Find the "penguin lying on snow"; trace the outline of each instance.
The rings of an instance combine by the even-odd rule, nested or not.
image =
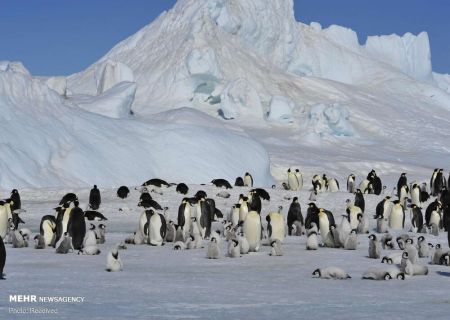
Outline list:
[[[318,278],[327,279],[337,279],[342,280],[351,278],[351,276],[342,269],[337,267],[329,267],[325,268],[320,268],[315,270],[312,274],[313,276],[317,276]]]
[[[232,189],[232,187],[230,183],[227,180],[223,179],[213,179],[211,182],[212,184],[218,188]]]
[[[84,211],[84,215],[87,220],[91,221],[95,220],[97,221],[101,221],[108,220],[103,214],[97,211],[89,210],[88,211]]]
[[[371,280],[389,280],[393,279],[393,275],[388,271],[384,269],[378,268],[370,268],[369,270],[364,273],[363,272],[362,279]],[[405,276],[404,273],[399,272],[401,273],[396,272],[396,278],[400,280],[405,280]]]

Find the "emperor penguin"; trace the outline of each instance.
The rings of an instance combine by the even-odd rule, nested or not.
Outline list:
[[[303,186],[303,176],[299,169],[296,169],[295,172],[295,176],[297,177],[298,185],[298,190],[301,190]]]
[[[253,187],[253,179],[251,174],[247,172],[246,172],[243,179],[244,183],[244,186],[249,187]]]
[[[298,177],[295,173],[291,171],[290,167],[287,172],[288,176],[288,189],[292,191],[298,191],[299,189],[299,184]]]
[[[426,210],[425,215],[425,220],[427,225],[429,226],[433,224],[433,223],[437,225],[439,228],[441,221],[441,211],[442,205],[440,201],[436,199],[435,201],[429,204]]]
[[[181,229],[185,234],[189,232],[191,228],[191,216],[192,218],[191,211],[191,206],[187,198],[184,198],[181,203],[178,210],[178,218],[177,222],[178,228],[182,228]]]
[[[437,168],[435,169],[434,170],[430,179],[430,192],[433,196],[437,196],[434,193],[434,182],[436,178],[437,173],[439,169]]]
[[[228,248],[227,252],[229,257],[234,258],[241,257],[239,241],[236,239],[231,239],[228,243]]]
[[[123,269],[123,265],[118,253],[118,249],[117,248],[113,248],[108,254],[107,256],[106,265],[106,271],[111,272],[122,271]]]
[[[332,193],[338,192],[339,190],[339,182],[334,178],[327,178],[326,183],[327,190]]]
[[[390,196],[386,196],[383,200],[378,203],[376,207],[376,216],[381,216],[387,221],[389,220],[391,211],[392,204]]]
[[[404,228],[405,218],[405,213],[403,205],[401,204],[399,200],[397,200],[392,203],[394,204],[392,207],[389,219],[389,227],[394,230],[401,230]]]
[[[246,238],[249,244],[249,251],[258,252],[260,248],[261,244],[261,237],[262,231],[261,218],[258,212],[254,211],[250,211],[247,216],[243,224],[243,231]]]
[[[101,204],[101,195],[100,191],[97,187],[97,185],[94,185],[92,189],[90,190],[89,201],[89,205],[92,210],[98,210]]]
[[[303,227],[304,223],[304,220],[301,211],[301,207],[297,197],[294,197],[288,211],[287,219],[288,235],[292,235],[293,226],[295,221],[299,221]]]
[[[59,245],[56,249],[56,253],[61,254],[66,254],[73,251],[72,240],[68,233],[66,231],[63,235],[63,237],[62,241],[60,241]]]
[[[245,222],[246,219],[249,212],[248,203],[248,197],[243,197],[242,200],[241,204],[240,202],[239,213],[239,223]]]
[[[269,213],[266,217],[268,234],[270,243],[276,240],[278,240],[281,242],[285,241],[284,240],[285,232],[285,224],[283,216],[281,213],[282,207],[280,206],[278,212],[273,212]]]
[[[76,200],[78,200],[78,198],[76,194],[74,193],[66,193],[61,199],[59,203],[60,206],[64,206],[62,205],[67,204],[68,206]]]
[[[70,202],[65,202],[62,206],[54,209],[57,211],[56,222],[56,242],[58,242],[63,234],[68,231],[67,229],[68,221],[69,221],[72,209],[70,206]],[[72,201],[76,201],[76,198],[75,200]]]
[[[409,190],[408,186],[404,185],[400,188],[399,195],[399,200],[401,204],[405,207],[407,203],[408,198],[408,194]]]
[[[237,177],[235,181],[235,182],[234,186],[241,187],[245,186],[244,185],[244,183],[242,177]]]
[[[282,243],[277,239],[270,243],[271,247],[271,250],[269,254],[271,256],[283,256],[282,245]]]
[[[347,206],[346,212],[348,217],[348,221],[350,222],[351,229],[357,229],[359,221],[358,220],[358,214],[362,214],[362,209],[356,206],[348,199],[346,200]]]
[[[402,257],[402,253],[398,253],[397,252],[393,253],[383,257],[381,263],[384,263],[392,265],[392,264],[399,265],[401,264]]]
[[[217,243],[217,241],[215,237],[212,237],[211,240],[208,245],[207,250],[207,258],[212,259],[218,259],[220,256],[220,248]]]
[[[355,193],[355,196],[354,205],[360,208],[362,212],[363,214],[365,210],[365,202],[364,197],[360,189],[357,189]]]
[[[411,206],[411,210],[412,216],[411,221],[412,227],[414,232],[419,232],[422,230],[423,226],[423,216],[420,206],[419,208],[416,204],[412,204]]]
[[[5,280],[4,270],[6,259],[6,251],[5,246],[3,240],[3,239],[0,235],[0,280]]]
[[[177,183],[176,191],[177,193],[185,195],[187,194],[189,190],[188,186],[184,183],[179,183],[178,185]]]
[[[348,176],[347,181],[347,191],[350,193],[354,193],[355,191],[355,180],[356,178],[354,174],[352,173]]]
[[[319,245],[318,246],[317,228],[316,224],[313,222],[311,223],[311,227],[312,228],[308,229],[307,236],[306,249],[309,250],[317,250]]]
[[[11,217],[8,217],[7,205],[6,202],[0,200],[0,237],[4,239],[6,237],[9,225],[8,220]]]
[[[442,189],[446,184],[445,178],[443,174],[443,169],[439,169],[436,174],[433,184],[432,192],[433,196],[438,196]]]
[[[348,236],[344,244],[344,249],[349,250],[356,250],[358,245],[358,240],[356,230],[353,229]]]
[[[252,210],[259,212],[257,213],[261,213],[262,208],[262,204],[261,199],[259,195],[256,191],[253,190],[249,192],[248,199],[248,207],[249,211],[253,211]]]
[[[44,237],[46,246],[51,246],[55,247],[56,233],[56,219],[54,216],[50,215],[46,215],[41,218],[40,227],[40,234]]]
[[[310,200],[308,201],[317,201],[317,191],[313,190],[310,193],[310,195],[308,199]]]
[[[67,228],[68,232],[72,239],[73,248],[76,250],[82,250],[83,241],[85,237],[86,231],[86,226],[84,214],[83,210],[79,206],[78,200],[74,202],[74,207],[71,212],[69,219]]]
[[[315,226],[319,225],[319,209],[315,203],[312,202],[308,204],[307,215],[306,214],[305,225],[306,229],[310,229],[311,227],[311,223],[313,222],[317,225]]]
[[[156,212],[152,210],[150,210],[149,229],[149,244],[155,246],[161,246],[163,243],[165,237],[166,231],[166,221],[163,215]]]
[[[45,241],[45,237],[39,234],[34,237],[34,244],[35,242],[34,248],[37,249],[45,249],[46,246]]]
[[[380,257],[381,251],[381,247],[380,243],[377,238],[375,234],[371,234],[369,237],[370,241],[369,242],[369,258],[375,259],[379,259]]]
[[[418,184],[413,184],[410,191],[411,201],[411,203],[417,206],[419,206],[421,205],[420,192],[421,192],[420,187]]]
[[[330,225],[335,225],[335,221],[333,216],[331,212],[320,207],[319,212],[319,227],[323,243],[327,236],[330,231]]]
[[[405,191],[409,191],[407,180],[406,173],[402,173],[397,183],[397,195],[399,199],[401,199],[401,195],[400,194],[402,186],[406,186]]]
[[[312,274],[314,276],[324,279],[336,279],[341,280],[350,279],[351,277],[349,274],[342,269],[337,267],[328,267],[326,268],[320,268],[315,270]]]
[[[372,189],[371,182],[367,179],[365,179],[361,181],[357,189],[360,189],[362,193],[368,193],[370,194]]]
[[[313,190],[317,192],[317,193],[322,192],[323,192],[325,187],[325,183],[320,175],[317,175],[317,174],[313,176],[312,180]]]

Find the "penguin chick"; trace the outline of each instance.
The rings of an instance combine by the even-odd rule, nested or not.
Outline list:
[[[227,252],[229,257],[234,258],[242,257],[241,256],[239,241],[237,239],[233,239],[228,242],[228,248]]]
[[[250,246],[246,237],[245,237],[243,232],[240,232],[240,233],[237,239],[239,241],[240,251],[241,254],[248,254],[250,249]]]
[[[164,241],[167,242],[173,242],[175,241],[176,233],[176,228],[174,222],[171,220],[168,221],[170,222],[166,224],[166,231]]]
[[[429,252],[430,248],[429,244],[425,241],[425,237],[423,236],[419,236],[417,242],[418,240],[418,254],[419,258],[429,257]]]
[[[344,249],[349,250],[356,250],[358,245],[358,241],[357,234],[355,229],[353,229],[348,236],[344,245]]]
[[[45,249],[46,245],[45,244],[45,240],[44,236],[43,236],[39,234],[34,237],[34,244],[35,242],[34,248],[37,249]]]
[[[369,270],[363,273],[362,278],[362,279],[373,280],[391,280],[392,278],[391,274],[387,271],[383,269],[379,268],[370,268]]]
[[[384,235],[383,236],[381,239],[381,244],[383,249],[388,249],[392,250],[394,249],[393,236],[390,234],[388,233]]]
[[[318,241],[317,232],[315,231],[308,231],[308,235],[306,245],[306,249],[309,250],[317,250],[319,245],[318,246]]]
[[[270,253],[268,254],[271,256],[283,256],[282,247],[281,241],[277,239],[276,240],[271,242],[271,246],[272,248]]]
[[[377,239],[376,235],[372,234],[369,237],[370,240],[369,245],[369,258],[375,259],[379,259],[380,258],[381,248],[380,242]]]
[[[20,248],[27,247],[28,245],[24,238],[23,239],[22,231],[18,230],[14,230],[14,231],[11,238],[12,242],[13,248]]]
[[[101,252],[96,244],[95,246],[91,246],[85,247],[81,250],[79,250],[78,254],[87,255],[99,255]]]
[[[63,240],[60,243],[57,249],[56,248],[56,253],[61,254],[68,254],[66,253],[71,252],[74,250],[72,244],[72,238],[68,235],[67,231],[66,233],[65,231]]]
[[[119,249],[115,248],[108,253],[106,263],[106,271],[111,272],[121,271],[123,270],[123,266],[120,256],[119,258],[118,250]]]
[[[312,274],[313,276],[324,279],[337,279],[342,280],[349,279],[352,277],[342,269],[337,267],[328,267],[326,268],[320,268],[315,270]]]
[[[412,264],[416,264],[417,263],[419,258],[417,249],[413,244],[413,240],[412,238],[408,238],[406,241],[405,246],[405,251],[408,252],[408,257]]]
[[[442,249],[440,244],[436,244],[434,253],[432,257],[431,264],[434,264],[439,265],[441,257],[444,254],[443,249]]]
[[[102,224],[99,224],[97,229],[95,231],[97,232],[95,232],[97,244],[101,244],[105,243],[106,225]]]
[[[391,265],[393,264],[398,265],[401,263],[402,257],[402,255],[403,254],[395,252],[397,253],[393,253],[387,256],[383,256],[381,263],[385,263]]]
[[[218,259],[220,256],[220,248],[217,243],[217,241],[215,237],[213,237],[209,243],[208,245],[207,252],[207,258],[212,259]]]
[[[184,250],[186,249],[186,245],[185,243],[181,241],[178,241],[174,243],[173,250],[179,251],[178,250],[179,250],[182,251],[180,250]]]

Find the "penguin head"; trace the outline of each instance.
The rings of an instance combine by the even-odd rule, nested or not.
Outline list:
[[[79,206],[79,204],[78,200],[75,200],[74,202],[74,206],[77,207]]]
[[[271,186],[272,189],[275,189],[276,187],[275,183],[274,185]],[[283,184],[285,184],[284,182]]]
[[[66,202],[63,204],[63,208],[66,209],[70,207],[70,202]]]
[[[191,233],[190,238],[190,240],[193,241],[196,239],[194,237]]]
[[[409,256],[407,251],[404,251],[402,254],[402,259],[408,259]]]
[[[68,236],[68,232],[64,232],[63,236],[64,234],[64,237],[66,237]]]
[[[412,238],[408,238],[406,241],[407,244],[413,244],[413,239]]]
[[[435,247],[434,246],[432,243],[428,243],[428,247],[431,249]]]
[[[98,228],[99,226],[99,229],[104,229],[107,227],[103,224],[99,224]]]
[[[381,264],[382,263],[386,263],[387,265],[389,258],[385,256],[382,258]]]
[[[384,216],[380,214],[375,217],[375,218],[379,220],[383,220],[384,218]]]
[[[291,171],[291,169],[289,167],[287,171],[289,174]]]
[[[40,235],[35,235],[34,239],[35,241],[39,239]]]
[[[389,272],[386,272],[383,278],[385,280],[391,280],[392,278],[392,277]]]
[[[115,249],[112,249],[111,254],[114,258],[115,259],[117,260],[118,258],[118,252],[117,248],[113,248]]]
[[[97,189],[97,185],[94,185],[94,189]]]
[[[278,209],[279,214],[282,210],[284,208],[280,205],[278,208]]]
[[[435,249],[441,249],[441,245],[440,244],[436,244],[435,247]]]
[[[96,228],[94,224],[91,223],[90,226],[89,230],[95,230],[95,228]]]
[[[197,221],[197,218],[195,217],[191,217],[192,221],[195,222]]]
[[[350,232],[350,234],[355,235],[357,233],[356,229],[352,229]]]
[[[368,238],[373,241],[376,241],[377,239],[375,234],[371,234],[371,236],[370,234]]]
[[[235,247],[237,247],[239,243],[237,239],[232,239],[233,245]]]
[[[217,241],[215,237],[212,237],[211,240],[211,242],[217,243]]]
[[[419,243],[424,241],[425,240],[424,236],[419,236],[417,241],[419,242]]]
[[[295,169],[295,172],[300,173],[300,170],[299,169]]]
[[[13,189],[11,192],[11,195],[16,194],[18,194],[18,190],[17,189]]]
[[[317,270],[314,270],[312,274],[313,276],[317,276],[320,277],[321,276],[321,272],[320,269],[315,269]]]
[[[275,240],[273,241],[272,241],[270,245],[273,247],[275,246],[276,242],[276,240]]]
[[[361,222],[363,218],[363,215],[360,213],[358,213],[357,216],[357,220]]]

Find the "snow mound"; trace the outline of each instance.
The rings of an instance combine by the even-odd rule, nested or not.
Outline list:
[[[196,117],[195,113],[190,113],[191,123],[170,123],[170,119],[183,118],[174,111],[163,122],[164,114],[156,121],[129,118],[117,120],[89,113],[81,109],[74,103],[61,97],[43,81],[9,68],[7,71],[0,71],[0,120],[2,124],[2,133],[0,137],[0,153],[3,155],[0,160],[0,185],[4,188],[43,187],[68,186],[72,187],[96,184],[113,187],[123,184],[136,185],[149,178],[158,177],[174,182],[199,183],[206,183],[215,178],[224,178],[232,180],[247,171],[252,172],[256,185],[268,186],[274,183],[269,171],[269,160],[265,149],[245,133],[223,127],[212,129],[207,125],[212,121],[209,116]],[[131,85],[123,82],[117,86]],[[104,94],[117,89],[113,87]],[[91,105],[99,108],[101,103]]]
[[[50,89],[54,90],[55,91],[60,95],[62,96],[66,96],[67,94],[67,82],[66,77],[51,77],[47,79],[46,83]]]
[[[133,72],[128,66],[123,63],[110,60],[107,60],[96,67],[96,71],[95,75],[97,87],[97,93],[99,94],[103,93],[113,87],[117,84],[124,81],[129,82],[134,82]]]
[[[71,101],[77,104],[82,109],[108,117],[115,118],[121,118],[128,117],[131,112],[131,106],[133,102],[137,86],[132,82],[124,82],[119,83],[101,94],[93,97],[88,95],[71,97]]]

